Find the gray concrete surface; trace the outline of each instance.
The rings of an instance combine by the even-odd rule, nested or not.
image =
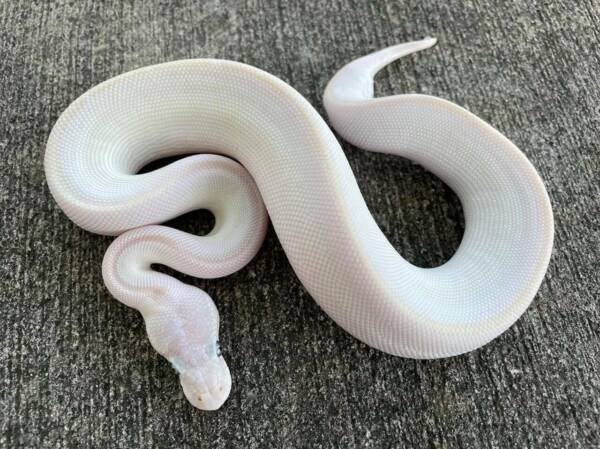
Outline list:
[[[599,218],[600,4],[596,1],[378,1],[343,0],[279,1],[63,1],[49,2],[0,1],[0,383],[0,447],[5,448],[305,448],[422,447],[435,448],[590,448],[599,446],[600,392]],[[288,81],[322,113],[321,94],[328,79],[344,63],[373,49],[429,35],[439,37],[439,47],[391,66],[378,77],[378,93],[422,92],[453,100],[490,122],[521,147],[545,180],[553,205],[556,222],[555,248],[548,274],[532,306],[513,328],[483,349],[447,360],[419,361],[395,358],[370,349],[347,335],[323,314],[296,279],[272,229],[258,257],[236,275],[213,282],[180,277],[208,291],[217,301],[222,317],[222,344],[235,379],[230,401],[218,413],[202,413],[190,407],[183,397],[174,370],[150,348],[140,316],[111,298],[103,286],[100,271],[102,256],[111,239],[77,229],[55,205],[45,183],[42,160],[47,135],[60,112],[86,89],[110,77],[141,66],[180,58],[213,57],[233,59],[256,65]],[[405,160],[367,153],[345,144],[345,150],[367,201],[383,231],[403,255],[420,266],[436,266],[449,258],[461,239],[463,220],[460,205],[453,193],[431,174]],[[192,214],[174,221],[177,227],[198,233],[209,225],[205,214]]]

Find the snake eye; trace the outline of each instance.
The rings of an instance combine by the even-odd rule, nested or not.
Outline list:
[[[207,345],[205,350],[207,355],[210,359],[214,358],[218,358],[222,356],[222,352],[220,344],[218,340],[211,344]]]

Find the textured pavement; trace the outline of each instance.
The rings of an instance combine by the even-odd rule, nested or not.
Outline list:
[[[0,2],[0,448],[365,448],[417,447],[424,448],[591,448],[600,446],[600,180],[600,50],[600,3],[596,1],[369,1],[352,0],[284,1],[96,1]],[[179,277],[206,290],[215,300],[221,313],[221,342],[235,381],[229,402],[217,413],[201,413],[186,402],[172,367],[149,347],[140,315],[111,298],[101,282],[100,263],[111,238],[94,235],[76,227],[56,206],[45,183],[42,161],[45,143],[53,123],[70,102],[98,82],[137,67],[181,58],[214,57],[244,61],[271,72],[291,84],[322,113],[321,95],[328,80],[341,65],[372,50],[429,35],[439,37],[438,47],[392,65],[377,77],[378,94],[413,92],[433,94],[457,102],[494,125],[522,149],[542,176],[552,201],[556,221],[555,248],[547,276],[530,309],[507,333],[479,350],[446,360],[420,361],[396,358],[369,348],[349,336],[324,315],[297,280],[271,228],[259,255],[241,272],[224,279],[208,281]],[[402,255],[419,266],[436,266],[448,259],[459,244],[463,227],[462,211],[456,196],[435,177],[407,160],[367,152],[343,144],[367,202],[381,228]],[[209,225],[207,214],[193,213],[175,220],[174,225],[191,232],[205,232]]]

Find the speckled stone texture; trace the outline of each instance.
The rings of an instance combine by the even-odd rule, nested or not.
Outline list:
[[[293,448],[429,447],[434,448],[591,448],[600,446],[600,315],[598,269],[600,262],[600,146],[599,142],[600,4],[595,1],[370,1],[353,0],[208,2],[90,1],[0,2],[0,255],[0,448]],[[556,219],[555,249],[548,274],[532,306],[513,328],[483,349],[447,360],[419,361],[397,358],[372,350],[346,334],[323,314],[296,279],[272,229],[259,255],[244,270],[226,279],[208,281],[179,277],[208,291],[216,299],[222,318],[221,343],[233,373],[234,387],[228,403],[218,413],[201,413],[186,402],[172,367],[149,346],[140,315],[111,298],[103,286],[99,265],[111,239],[79,230],[56,206],[45,183],[42,162],[45,143],[53,123],[72,100],[97,83],[133,68],[181,58],[216,57],[248,62],[277,75],[299,90],[322,113],[321,92],[336,69],[355,57],[391,44],[428,35],[439,37],[439,47],[391,66],[378,77],[378,93],[420,92],[437,95],[463,105],[501,130],[525,152],[546,182]],[[407,160],[364,152],[345,144],[346,153],[368,203],[379,224],[401,254],[420,266],[436,266],[448,259],[459,244],[464,225],[460,205],[454,194],[432,175]],[[194,213],[175,220],[174,226],[193,232],[205,232],[211,223],[207,214]]]

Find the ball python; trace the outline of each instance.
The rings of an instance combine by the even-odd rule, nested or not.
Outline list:
[[[178,372],[185,396],[195,406],[206,411],[220,408],[231,391],[231,376],[218,345],[219,314],[207,293],[151,268],[159,263],[192,276],[212,278],[228,275],[245,266],[258,253],[270,219],[295,274],[323,310],[346,331],[374,348],[403,357],[426,359],[457,355],[478,348],[501,334],[523,314],[539,288],[550,258],[553,239],[553,218],[549,198],[540,177],[522,152],[496,129],[465,109],[432,95],[410,94],[373,98],[374,74],[399,57],[434,46],[433,38],[388,47],[350,62],[335,74],[324,90],[323,102],[331,125],[341,137],[359,148],[406,157],[436,175],[459,196],[465,216],[464,236],[455,254],[442,266],[421,269],[402,258],[386,238],[369,211],[342,148],[325,121],[301,94],[277,77],[243,63],[212,59],[179,60],[138,69],[105,81],[80,96],[61,114],[49,136],[44,160],[47,182],[57,204],[76,225],[100,234],[119,235],[108,249],[101,268],[108,291],[120,301],[142,312],[151,344]],[[215,218],[214,228],[207,236],[194,236],[158,224],[199,207],[210,210]],[[157,170],[140,174],[140,168],[154,160],[181,154],[193,154]]]

